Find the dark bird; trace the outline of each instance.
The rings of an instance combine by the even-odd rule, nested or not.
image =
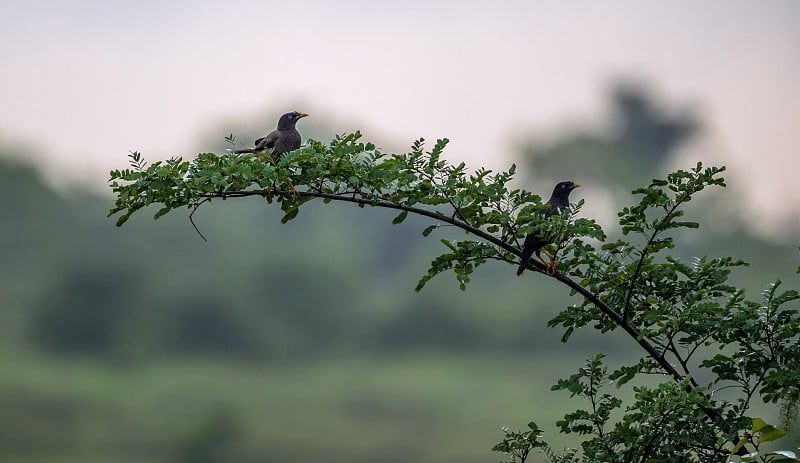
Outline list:
[[[287,113],[282,115],[278,122],[277,128],[264,137],[256,139],[254,148],[235,150],[235,154],[268,152],[274,161],[278,161],[283,154],[299,148],[302,142],[301,136],[295,126],[298,120],[309,115],[304,113],[294,112]]]
[[[541,248],[546,245],[551,243],[551,239],[541,236],[538,232],[534,232],[527,235],[524,244],[520,263],[517,271],[517,275],[521,275],[527,267],[530,257],[534,254],[546,265],[548,274],[555,273],[556,258]],[[557,184],[554,189],[552,194],[545,207],[540,213],[544,220],[556,214],[559,214],[569,206],[569,193],[581,185],[570,181],[565,181]],[[540,254],[543,250],[550,258],[550,262],[546,262],[542,259]]]

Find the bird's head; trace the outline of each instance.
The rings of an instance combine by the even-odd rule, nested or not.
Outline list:
[[[554,188],[551,198],[548,202],[556,205],[559,209],[564,207],[568,204],[569,200],[569,195],[571,191],[580,186],[580,184],[575,183],[572,181],[564,181],[557,184]]]
[[[581,185],[572,181],[564,181],[557,184],[554,189],[553,194],[555,196],[567,196],[570,192],[576,188],[580,187]]]
[[[293,128],[298,120],[309,115],[309,114],[294,111],[282,115],[279,120],[278,125],[278,130],[285,130]]]

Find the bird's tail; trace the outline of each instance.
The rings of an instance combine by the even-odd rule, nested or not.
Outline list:
[[[516,273],[519,277],[527,268],[528,263],[533,254],[534,254],[533,250],[523,247],[520,263]],[[538,256],[538,251],[537,254]]]
[[[525,270],[527,266],[527,262],[525,261],[521,261],[519,265],[516,273],[518,277],[519,276],[522,275],[522,274]]]
[[[242,149],[238,150],[236,150],[235,149],[234,154],[255,153],[257,152],[253,149]]]
[[[530,256],[523,256],[518,267],[516,274],[519,276],[526,270],[528,262]]]

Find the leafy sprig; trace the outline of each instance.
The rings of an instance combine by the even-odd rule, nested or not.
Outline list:
[[[136,212],[149,205],[159,205],[155,219],[183,206],[193,210],[216,199],[260,195],[269,203],[276,202],[284,213],[283,224],[296,217],[302,205],[316,198],[325,202],[340,201],[399,210],[392,223],[401,224],[410,213],[426,216],[434,222],[422,232],[427,237],[443,226],[457,226],[478,240],[441,240],[448,250],[432,261],[430,268],[416,286],[420,291],[430,279],[444,271],[453,271],[461,289],[465,289],[475,269],[489,260],[512,262],[519,253],[519,241],[525,234],[533,231],[557,234],[557,248],[564,248],[570,240],[582,236],[603,239],[604,235],[599,226],[591,219],[574,220],[582,202],[568,216],[546,222],[536,221],[536,213],[544,207],[539,196],[521,189],[509,188],[517,168],[512,165],[507,171],[496,173],[482,168],[470,173],[463,162],[455,166],[442,158],[442,154],[448,143],[448,139],[440,139],[426,152],[423,138],[415,141],[408,153],[386,154],[377,149],[374,144],[361,141],[361,133],[337,135],[328,145],[310,139],[303,148],[286,154],[278,162],[264,162],[256,155],[245,155],[202,153],[190,162],[178,158],[145,166],[137,163],[133,169],[111,171],[110,182],[117,199],[109,215],[120,214],[116,225],[121,226]],[[532,262],[533,268],[544,268],[539,262]],[[299,191],[292,194],[290,187]]]

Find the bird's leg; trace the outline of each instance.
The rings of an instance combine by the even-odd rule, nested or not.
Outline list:
[[[295,197],[299,196],[299,192],[292,183],[287,176],[286,181],[289,185],[288,192],[295,196]],[[270,155],[269,160],[277,169],[279,159],[276,159],[274,156]],[[280,193],[281,191],[279,187],[277,186],[277,182],[273,182],[272,191],[276,193]]]
[[[288,192],[295,196],[295,197],[299,196],[299,192],[291,182],[290,180],[286,179],[286,181],[289,185],[289,187]],[[275,194],[280,194],[282,190],[278,187],[277,182],[273,182],[271,189],[271,192]]]
[[[536,255],[540,260],[546,267],[545,272],[548,275],[554,275],[559,273],[557,266],[558,262],[555,256],[546,250],[543,247],[540,251],[549,257],[549,262],[544,260],[541,255]]]
[[[286,180],[289,185],[289,193],[290,193],[296,197],[300,196],[299,195],[299,192],[287,177],[287,180]]]

